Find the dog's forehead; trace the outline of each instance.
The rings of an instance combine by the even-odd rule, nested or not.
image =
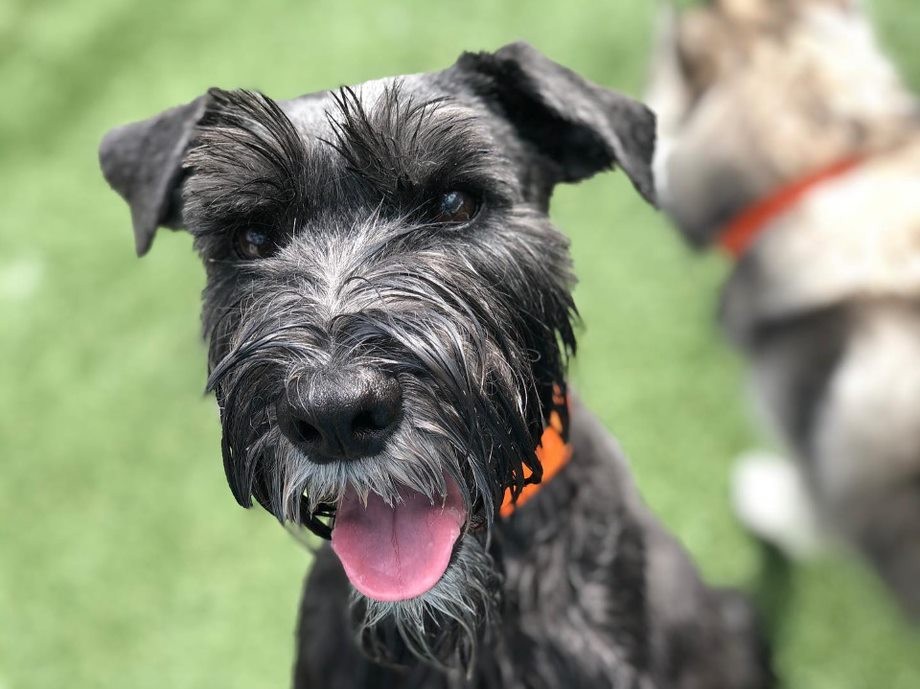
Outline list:
[[[437,101],[443,102],[440,110],[456,111],[461,110],[470,115],[484,114],[482,110],[474,108],[468,93],[457,80],[450,77],[449,72],[421,73],[380,78],[349,87],[366,113],[372,113],[382,102],[387,94],[397,88],[401,99],[418,103]],[[281,103],[282,108],[297,130],[310,137],[323,137],[331,132],[330,118],[337,119],[340,110],[336,100],[338,89],[310,93]]]

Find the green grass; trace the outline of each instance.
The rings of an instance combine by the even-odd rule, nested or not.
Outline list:
[[[285,686],[291,664],[295,605],[309,556],[264,514],[237,509],[222,476],[214,402],[202,395],[205,362],[196,319],[203,274],[186,235],[163,232],[148,259],[134,259],[126,207],[106,188],[97,169],[96,145],[105,128],[192,98],[209,85],[257,87],[280,97],[379,76],[445,67],[465,48],[492,48],[521,37],[596,80],[637,94],[641,87],[653,3],[619,0],[542,3],[524,0],[450,2],[289,2],[235,3],[177,0],[140,3],[4,0],[0,12],[0,251],[0,689],[214,687],[226,689]],[[713,582],[742,584],[756,573],[755,551],[731,519],[726,497],[729,460],[756,441],[745,409],[739,363],[723,346],[713,326],[715,292],[727,266],[716,257],[692,258],[659,216],[641,204],[620,175],[607,175],[557,194],[554,217],[572,236],[581,285],[577,297],[586,324],[574,377],[587,400],[624,442],[647,501],[695,555]],[[792,605],[778,646],[779,665],[793,689],[916,689],[920,684],[920,649],[871,578],[851,560],[828,559],[797,571]],[[913,44],[920,27],[915,0],[884,0],[874,5],[886,35],[914,84],[920,83],[920,57]]]

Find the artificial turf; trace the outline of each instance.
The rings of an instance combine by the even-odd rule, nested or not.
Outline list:
[[[640,94],[655,3],[638,0],[404,2],[160,0],[156,2],[2,0],[0,18],[0,355],[0,689],[214,687],[225,689],[286,686],[292,657],[294,613],[309,554],[264,514],[237,508],[222,476],[215,402],[202,394],[205,370],[197,313],[203,273],[186,234],[161,232],[149,257],[135,259],[127,210],[102,182],[95,147],[106,128],[191,99],[210,85],[255,87],[279,98],[380,76],[446,67],[463,49],[490,49],[521,37],[600,83]],[[692,552],[713,582],[744,584],[757,574],[757,553],[733,521],[726,496],[731,457],[758,442],[747,413],[740,364],[720,341],[713,324],[716,289],[728,266],[717,256],[691,256],[664,221],[637,198],[622,175],[606,174],[578,187],[558,190],[553,216],[572,237],[584,326],[573,378],[588,402],[623,442],[646,500]],[[920,640],[903,625],[873,579],[849,558],[831,556],[796,570],[777,645],[779,667],[791,689],[916,689],[920,684]],[[920,13],[914,0],[878,0],[872,8],[911,82],[920,85]]]

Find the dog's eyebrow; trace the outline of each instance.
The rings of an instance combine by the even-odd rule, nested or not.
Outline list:
[[[332,132],[331,138],[323,140],[343,158],[349,170],[359,176],[385,197],[393,197],[403,191],[491,177],[487,171],[496,169],[498,161],[487,140],[475,125],[475,115],[451,106],[452,102],[448,97],[421,99],[407,92],[400,80],[386,86],[371,106],[364,103],[359,93],[347,86],[333,93],[335,107],[326,113]]]
[[[277,102],[256,92],[244,91],[227,92],[212,90],[213,106],[199,125],[193,145],[185,159],[185,168],[190,174],[184,190],[187,201],[187,216],[194,220],[220,219],[216,225],[219,230],[224,220],[305,204],[313,175],[305,141]],[[197,233],[209,223],[192,222]]]

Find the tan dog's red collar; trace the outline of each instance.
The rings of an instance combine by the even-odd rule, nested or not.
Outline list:
[[[719,237],[719,245],[729,254],[736,259],[741,257],[773,220],[792,209],[810,192],[820,185],[837,178],[851,171],[862,163],[863,159],[857,155],[839,161],[808,176],[782,187],[767,197],[756,202],[744,210],[725,226]]]

